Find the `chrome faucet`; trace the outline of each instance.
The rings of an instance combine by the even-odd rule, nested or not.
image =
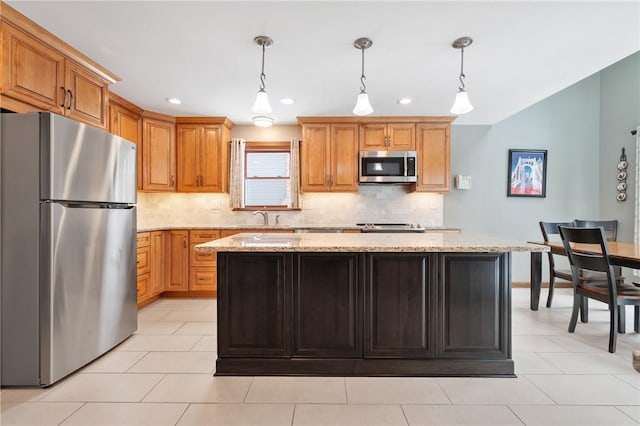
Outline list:
[[[252,213],[253,215],[260,214],[263,216],[263,224],[264,226],[268,226],[269,224],[268,212],[266,211],[255,211]]]

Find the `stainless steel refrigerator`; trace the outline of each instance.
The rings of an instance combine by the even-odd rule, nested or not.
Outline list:
[[[103,354],[130,336],[137,329],[136,281],[136,144],[96,128],[50,113],[9,114],[1,113],[0,132],[1,291],[1,308],[0,385],[5,386],[49,386]]]

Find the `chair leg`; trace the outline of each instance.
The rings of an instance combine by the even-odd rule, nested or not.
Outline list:
[[[548,296],[546,304],[546,307],[549,308],[551,307],[553,297],[554,289],[554,284],[555,278],[552,273],[550,274],[549,287]]]
[[[616,349],[616,342],[617,334],[616,330],[618,326],[618,309],[614,306],[609,306],[610,314],[610,324],[609,347],[609,353],[615,353]]]
[[[580,295],[574,292],[574,297],[572,313],[570,322],[568,330],[571,334],[575,331],[576,323],[577,325],[578,314],[580,307],[581,306],[583,297]]]
[[[626,306],[624,305],[618,305],[618,332],[623,335],[626,331]]]
[[[580,316],[581,322],[586,323],[588,322],[588,298],[586,297],[582,297],[582,300],[580,308]]]
[[[634,308],[634,330],[636,333],[640,332],[640,305],[635,305]]]

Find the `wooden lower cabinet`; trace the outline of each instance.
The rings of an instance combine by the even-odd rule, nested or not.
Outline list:
[[[188,291],[189,287],[189,230],[171,230],[166,232],[166,257],[168,261],[166,263],[166,272],[165,291]]]
[[[149,297],[155,296],[163,292],[165,287],[165,231],[154,231],[150,233],[150,245],[149,249],[150,253],[149,257],[150,265],[150,278]]]
[[[140,304],[149,298],[150,276],[150,232],[142,232],[137,234],[137,303]]]
[[[290,255],[275,253],[251,253],[233,254],[221,253],[218,258],[223,260],[218,274],[224,282],[233,284],[218,288],[218,314],[223,327],[219,327],[219,351],[229,357],[289,357],[291,352],[290,345],[290,311],[291,283],[286,270],[290,270]]]
[[[436,286],[428,284],[435,282],[435,255],[425,254],[408,254],[387,253],[383,254],[369,254],[366,275],[366,289],[364,293],[365,317],[364,328],[365,340],[364,358],[432,358],[435,352],[436,335],[430,330],[434,324],[436,312]]]
[[[293,272],[292,323],[292,356],[303,357],[329,357],[352,358],[362,357],[362,333],[361,320],[363,307],[361,301],[363,275],[358,267],[363,263],[358,261],[361,256],[353,253],[307,253],[294,256]]]
[[[215,230],[191,230],[189,237],[190,245],[189,255],[190,259],[189,264],[189,291],[216,291],[217,274],[216,263],[216,252],[196,252],[194,248],[197,245],[220,238],[220,231]]]
[[[303,252],[222,252],[218,254],[218,332],[219,344],[215,375],[328,375],[465,376],[514,377],[514,364],[511,358],[510,295],[510,253],[371,253]]]

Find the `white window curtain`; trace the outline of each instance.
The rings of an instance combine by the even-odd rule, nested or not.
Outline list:
[[[241,138],[233,138],[231,142],[230,169],[230,189],[230,208],[244,208],[244,187],[245,151],[246,141]]]
[[[295,209],[301,208],[302,202],[301,203],[300,184],[300,141],[293,137],[290,142],[290,183],[291,187],[290,192],[290,208]]]

